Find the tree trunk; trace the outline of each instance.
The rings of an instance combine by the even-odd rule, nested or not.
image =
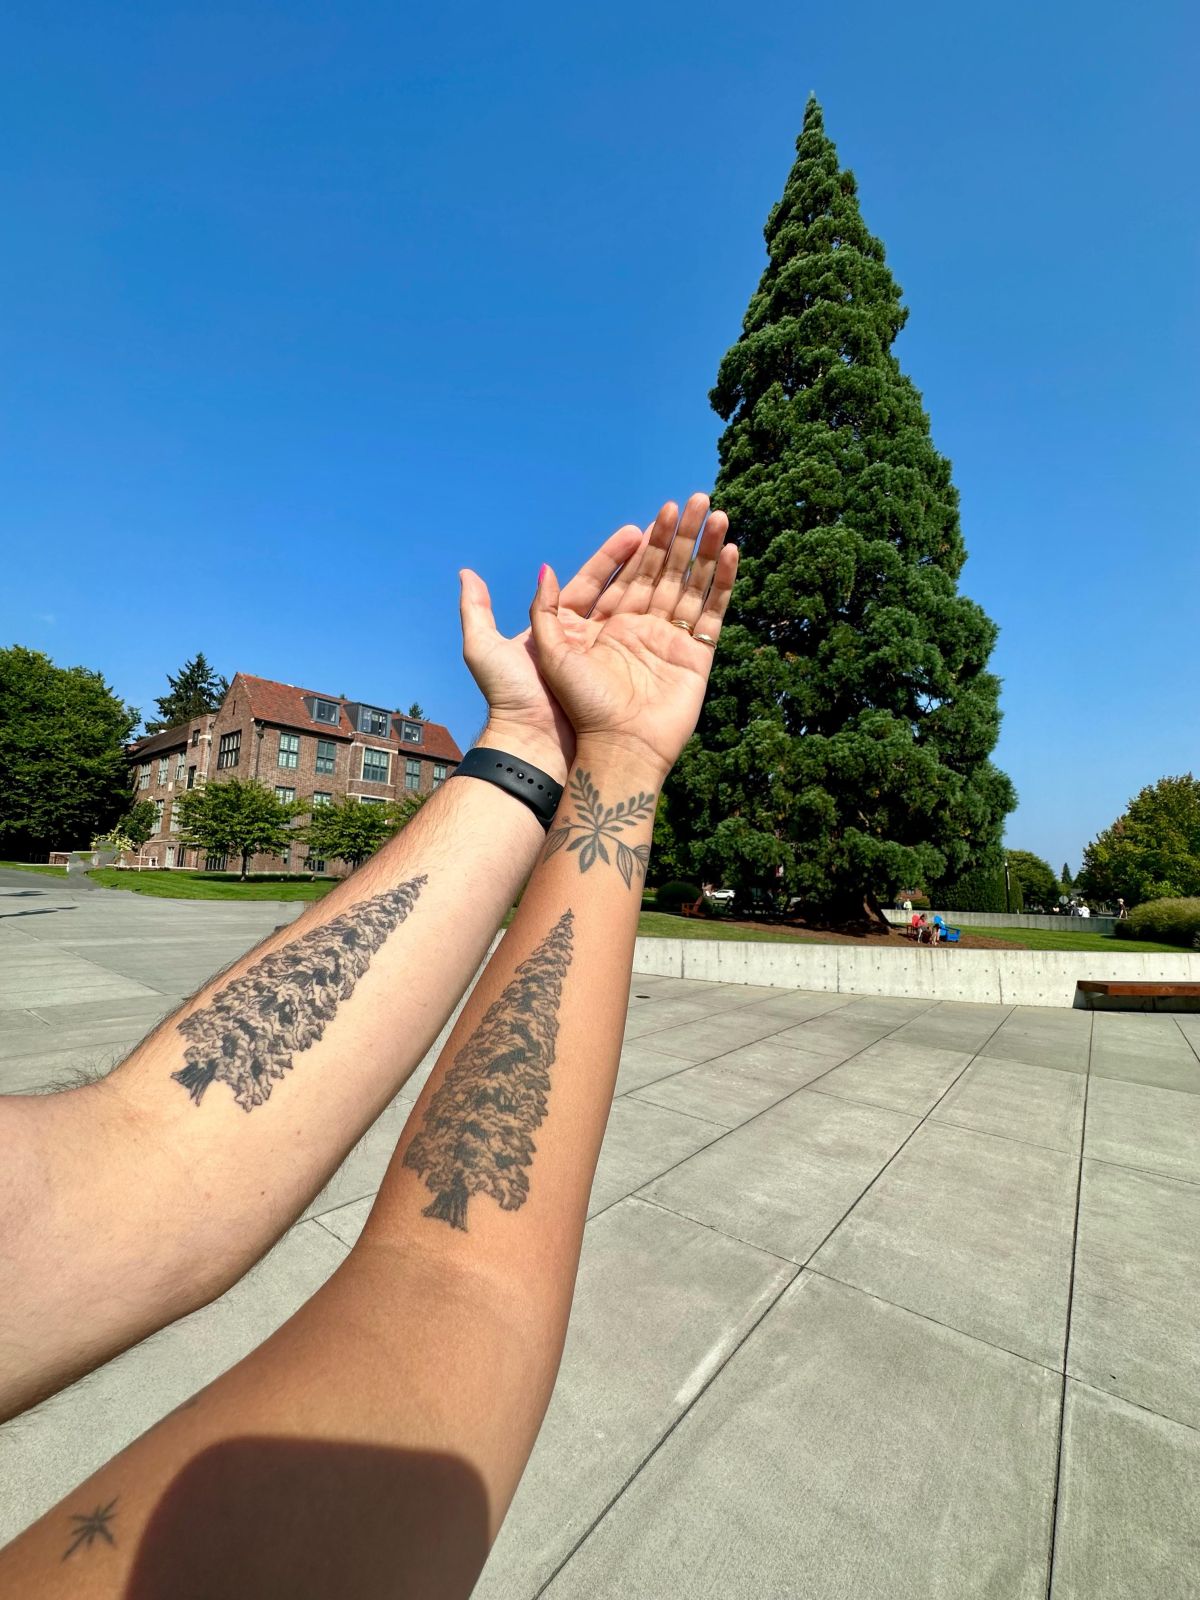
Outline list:
[[[453,1227],[467,1232],[465,1220],[469,1195],[464,1185],[456,1182],[451,1188],[438,1194],[430,1205],[424,1208],[422,1214],[437,1219],[446,1221]]]
[[[246,881],[248,874],[248,864],[250,852],[244,850],[241,855],[241,864],[240,881]]]

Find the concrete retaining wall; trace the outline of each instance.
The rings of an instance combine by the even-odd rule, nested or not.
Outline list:
[[[1200,953],[1160,954],[957,950],[950,946],[891,949],[834,944],[784,943],[639,938],[636,942],[634,973],[783,988],[975,1002],[1045,1006],[1076,1006],[1078,979],[1200,982]]]
[[[1117,919],[1110,915],[1094,915],[1087,919],[1053,914],[1019,914],[976,912],[957,912],[928,910],[925,914],[930,918],[939,913],[950,925],[985,927],[1007,927],[1064,932],[1087,931],[1104,934],[1111,933]],[[909,921],[911,915],[888,908],[883,914],[892,925],[903,925]]]

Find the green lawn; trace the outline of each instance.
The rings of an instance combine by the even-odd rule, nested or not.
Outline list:
[[[5,868],[49,875],[66,876],[66,867],[41,864],[11,861],[0,861],[0,868]]]
[[[1061,931],[994,927],[984,928],[964,926],[964,931],[981,940],[993,940],[1031,950],[1121,953],[1188,953],[1183,947],[1147,941],[1118,938],[1102,933],[1065,928]]]
[[[207,900],[308,901],[322,898],[336,884],[334,879],[250,879],[243,883],[233,876],[178,869],[137,871],[112,868],[98,868],[88,873],[93,882],[102,886],[162,898],[201,899]]]

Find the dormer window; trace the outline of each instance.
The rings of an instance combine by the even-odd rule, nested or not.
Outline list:
[[[365,706],[360,707],[358,731],[367,734],[378,737],[387,737],[387,713]]]
[[[422,740],[422,724],[406,720],[401,723],[401,736],[402,742],[412,744],[420,744]]]
[[[335,725],[340,721],[340,709],[337,703],[317,697],[314,702],[313,717],[319,722]]]

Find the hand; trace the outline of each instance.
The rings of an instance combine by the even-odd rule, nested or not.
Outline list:
[[[480,741],[508,749],[541,767],[559,782],[564,780],[575,751],[575,731],[540,675],[529,628],[508,639],[497,630],[486,583],[469,568],[460,573],[461,590],[460,603],[464,658],[489,707],[488,725]],[[611,608],[633,574],[625,569],[648,536],[631,524],[616,531],[584,565],[558,597],[558,619],[565,634],[576,639],[588,630],[588,616],[603,598]]]
[[[681,515],[673,502],[664,505],[640,550],[625,563],[619,588],[609,587],[598,600],[588,623],[564,626],[560,593],[553,572],[545,567],[531,610],[532,633],[541,674],[573,725],[578,742],[624,752],[651,769],[659,782],[670,769],[694,728],[704,697],[716,643],[737,569],[737,546],[723,546],[729,520],[720,511],[710,513],[708,496],[693,495]]]

